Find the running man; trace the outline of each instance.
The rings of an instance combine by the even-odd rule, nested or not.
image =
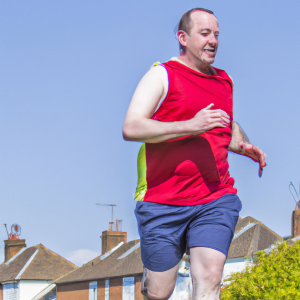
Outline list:
[[[138,200],[135,212],[137,219],[141,241],[141,253],[144,266],[144,274],[142,282],[142,293],[146,299],[168,299],[174,288],[177,276],[179,262],[188,246],[190,250],[191,273],[193,285],[193,299],[212,300],[219,299],[219,289],[223,268],[242,205],[233,186],[235,180],[229,175],[228,150],[251,158],[260,164],[261,169],[266,166],[264,152],[257,147],[251,144],[239,125],[233,121],[233,82],[225,71],[212,67],[218,47],[219,28],[217,19],[211,11],[199,7],[185,13],[179,22],[177,35],[180,46],[180,56],[151,68],[141,80],[136,89],[127,113],[123,129],[124,140],[144,142],[138,154],[138,185],[135,198]]]

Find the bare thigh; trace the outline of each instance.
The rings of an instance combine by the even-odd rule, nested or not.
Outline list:
[[[144,283],[146,290],[146,295],[148,299],[163,300],[170,298],[169,297],[172,293],[174,289],[177,277],[178,269],[178,265],[176,265],[176,266],[168,270],[163,272],[159,272],[151,271],[147,269],[147,274]]]
[[[193,248],[190,248],[191,273],[193,285],[193,300],[203,299],[204,300],[212,300],[219,299],[219,288],[222,277],[223,268],[225,263],[226,257],[223,253],[218,251],[214,249],[203,247],[197,247]]]

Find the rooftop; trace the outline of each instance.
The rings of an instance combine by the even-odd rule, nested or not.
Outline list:
[[[143,264],[141,259],[140,246],[140,240],[135,240],[125,243],[121,243],[109,252],[97,257],[91,261],[56,281],[57,284],[66,284],[74,282],[88,281],[111,278],[138,275],[143,273]],[[256,219],[249,217],[239,219],[235,229],[235,234],[231,245],[227,259],[249,256],[260,250],[266,249],[276,241],[282,240],[282,238]]]
[[[84,281],[88,281],[92,280],[126,276],[139,274],[143,274],[143,266],[140,253],[139,240],[134,240],[123,244],[114,251],[108,256],[105,259],[101,260],[101,256],[99,256],[94,259],[81,267],[58,280],[56,284],[64,284],[72,282]]]
[[[235,233],[231,244],[228,255],[228,259],[250,256],[254,255],[258,251],[266,249],[277,241],[281,241],[284,239],[263,224],[254,218],[248,216],[247,217],[239,219],[235,229]]]
[[[35,246],[27,248],[23,248],[20,252],[8,261],[0,265],[0,281],[1,283],[20,279],[25,280],[54,280],[72,271],[78,267],[64,258],[53,252],[41,244]]]

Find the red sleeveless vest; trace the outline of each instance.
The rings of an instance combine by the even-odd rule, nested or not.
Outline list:
[[[197,136],[192,135],[160,143],[147,143],[142,146],[139,155],[139,160],[144,162],[145,168],[138,167],[145,175],[139,175],[139,181],[136,196],[137,200],[173,205],[194,205],[203,204],[215,200],[228,193],[236,194],[236,190],[233,186],[235,180],[230,177],[227,158],[228,154],[228,146],[231,140],[231,124],[224,128],[216,128]],[[209,76],[198,72],[176,61],[169,61],[162,64],[168,72],[168,92],[160,107],[151,118],[161,122],[185,121],[193,118],[196,113],[210,104],[214,103],[213,109],[222,109],[233,119],[232,81],[225,71],[215,68],[217,74]]]

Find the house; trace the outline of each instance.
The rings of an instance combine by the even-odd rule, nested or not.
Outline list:
[[[143,273],[143,264],[141,259],[140,246],[140,240],[135,240],[125,243],[121,243],[107,253],[94,259],[77,270],[73,271],[56,282],[57,288],[57,300],[117,300],[142,300],[144,299],[141,293],[141,281]],[[177,287],[176,294],[184,294],[191,292],[191,283],[188,271],[186,273],[186,266],[189,266],[187,255],[182,259],[182,273],[185,273],[177,279]],[[189,286],[190,287],[188,292],[184,290]],[[177,300],[178,298],[173,296],[172,300]]]
[[[225,263],[223,274],[223,280],[232,273],[241,271],[245,269],[249,263],[244,257],[252,257],[255,253],[259,251],[264,250],[274,244],[275,242],[284,240],[283,238],[274,232],[262,223],[259,221],[249,216],[239,219],[236,226],[234,236],[229,250],[227,259]]]
[[[125,233],[113,231],[107,231],[102,233],[102,244],[111,246],[104,248],[106,252],[79,268],[64,276],[55,282],[56,286],[56,300],[143,300],[140,290],[143,271],[143,265],[141,259],[139,240],[126,242]],[[282,238],[259,221],[251,217],[239,218],[235,229],[235,233],[224,268],[224,277],[228,276],[231,272],[235,272],[241,270],[246,267],[247,263],[244,257],[254,255],[257,251],[265,249],[276,242],[282,240]],[[187,299],[191,298],[192,288],[192,284],[189,269],[189,256],[185,255],[179,265],[179,273],[174,291],[170,300]],[[32,300],[47,300],[52,298],[45,298],[47,289],[39,296]],[[54,292],[53,282],[49,287]]]
[[[21,300],[30,300],[38,293],[50,284],[54,280],[76,269],[78,267],[41,244],[27,248],[24,240],[17,239],[5,240],[5,261],[0,266],[0,300],[12,300],[16,299]]]
[[[57,289],[56,300],[93,300],[108,299],[112,300],[117,299],[131,300],[129,299],[144,300],[140,292],[140,287],[143,270],[143,265],[141,259],[139,240],[134,240],[126,243],[122,242],[105,254],[98,257],[62,278],[56,282]]]

